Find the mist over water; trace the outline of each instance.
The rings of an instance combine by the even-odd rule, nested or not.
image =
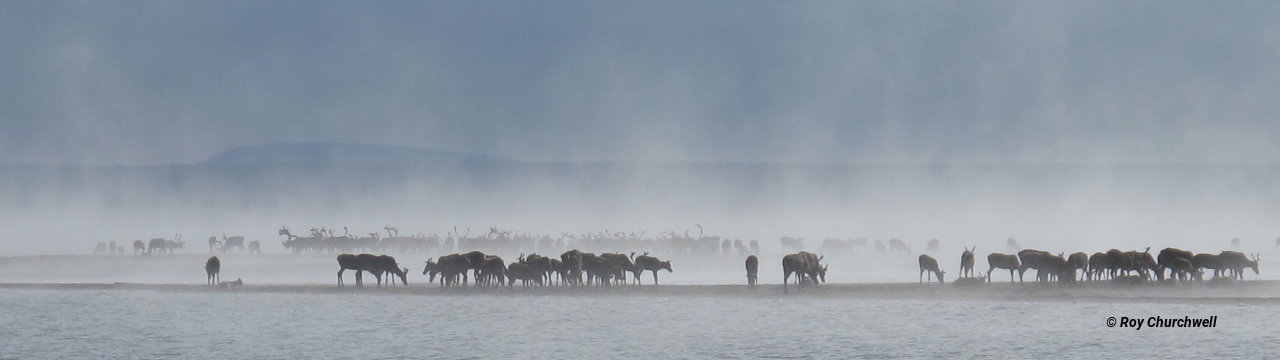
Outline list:
[[[1280,247],[1280,110],[1276,3],[1125,2],[805,3],[748,2],[536,3],[145,2],[101,3],[0,1],[0,238],[0,358],[745,358],[1138,357],[1254,358],[1277,352],[1267,322],[1277,312]],[[493,231],[568,241],[550,248],[528,243],[482,249],[509,262],[533,252],[554,257],[567,249],[653,256],[672,261],[673,272],[644,273],[640,287],[443,289],[421,276],[424,261],[481,246],[351,250],[392,254],[409,273],[407,288],[336,287],[337,250],[296,253],[283,245],[282,226],[304,237],[314,227],[356,236],[387,235],[383,227],[398,226],[401,236],[478,237]],[[936,257],[949,283],[958,277],[962,249],[977,247],[976,273],[985,274],[989,252],[1013,253],[1009,238],[1024,248],[1060,253],[1181,248],[1200,254],[1232,250],[1261,255],[1259,272],[1245,271],[1243,283],[1123,287],[1112,284],[1010,284],[999,269],[989,285],[918,284],[920,253]],[[782,237],[804,238],[804,249],[822,254],[829,283],[794,292],[781,291]],[[759,242],[760,288],[745,287],[744,251],[692,251],[662,244],[677,235]],[[1105,327],[1104,318],[1126,316],[1219,316],[1219,328],[1134,330]],[[262,254],[210,250],[206,239],[227,236],[260,242]],[[184,239],[174,254],[133,255],[133,241]],[[205,260],[219,255],[222,280],[244,279],[244,288],[205,287]],[[866,246],[840,252],[822,245],[826,239],[866,239]],[[891,239],[902,239],[909,251],[877,251]],[[123,248],[124,255],[106,255],[94,249],[109,242]],[[582,240],[622,233],[626,243]]]

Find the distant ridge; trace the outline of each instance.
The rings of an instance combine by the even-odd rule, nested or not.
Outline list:
[[[202,164],[329,164],[352,163],[390,164],[461,163],[504,163],[510,160],[483,155],[479,155],[448,151],[400,146],[344,143],[303,142],[301,143],[278,143],[240,147],[217,154],[202,162]]]

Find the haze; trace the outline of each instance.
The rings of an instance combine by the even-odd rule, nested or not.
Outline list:
[[[193,243],[217,233],[241,234],[264,241],[264,251],[282,252],[275,231],[280,225],[346,227],[362,235],[393,223],[409,234],[496,227],[540,233],[706,229],[711,234],[775,244],[778,236],[902,238],[917,245],[936,237],[952,249],[977,244],[996,252],[1007,237],[1056,252],[1181,246],[1204,252],[1223,250],[1232,237],[1242,237],[1244,249],[1272,249],[1280,216],[1278,91],[1280,87],[1279,5],[1270,2],[854,3],[697,2],[569,3],[449,2],[374,4],[334,2],[42,2],[0,2],[0,163],[0,227],[6,230],[0,254],[87,253],[95,241],[128,241],[183,233]]]

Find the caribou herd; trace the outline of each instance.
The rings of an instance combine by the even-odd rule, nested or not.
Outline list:
[[[1119,280],[1128,283],[1139,283],[1152,280],[1157,281],[1169,280],[1179,282],[1202,281],[1207,270],[1214,271],[1211,279],[1244,280],[1245,269],[1252,269],[1255,275],[1259,273],[1258,266],[1260,260],[1258,254],[1247,255],[1241,252],[1228,250],[1217,254],[1205,253],[1196,254],[1190,251],[1174,248],[1163,249],[1153,258],[1149,247],[1142,251],[1125,251],[1114,249],[1089,255],[1082,251],[1067,255],[1063,253],[1054,254],[1043,250],[1025,249],[1014,254],[992,253],[987,257],[989,266],[985,280],[992,281],[991,273],[997,269],[1009,271],[1011,283],[1016,271],[1018,282],[1023,282],[1024,273],[1035,269],[1037,282],[1057,281],[1069,283],[1080,281]],[[971,250],[967,250],[962,256],[962,262],[971,261]]]
[[[560,254],[558,258],[535,254],[522,254],[513,262],[507,263],[499,256],[488,254],[478,250],[465,253],[445,255],[426,261],[422,274],[428,276],[428,281],[434,283],[438,276],[441,287],[452,287],[467,284],[469,271],[477,286],[513,286],[518,281],[524,286],[604,286],[628,284],[627,273],[631,274],[631,283],[640,284],[642,275],[646,270],[652,272],[654,284],[658,285],[658,270],[673,271],[671,263],[645,253],[639,256],[634,254],[606,253],[597,254],[573,249]]]
[[[393,286],[395,276],[406,286],[408,267],[403,267],[391,256],[367,253],[374,252],[403,254],[448,252],[453,249],[471,250],[427,259],[422,273],[433,284],[438,277],[440,286],[513,286],[518,282],[525,286],[602,286],[640,284],[645,271],[651,272],[653,285],[659,284],[659,271],[673,272],[672,263],[644,253],[590,252],[591,249],[641,248],[672,255],[716,256],[744,258],[748,285],[754,288],[758,281],[760,243],[705,235],[700,224],[697,235],[664,230],[646,238],[645,233],[602,231],[582,234],[563,233],[554,238],[549,234],[520,233],[494,228],[475,236],[469,227],[464,233],[455,227],[443,238],[433,234],[401,235],[398,227],[388,225],[363,237],[354,235],[344,226],[341,231],[324,227],[309,228],[308,236],[295,235],[286,225],[276,230],[285,249],[294,253],[324,253],[337,254],[339,285],[343,285],[343,273],[348,270],[355,271],[356,285],[362,285],[364,271],[374,276],[381,287],[385,275]],[[967,284],[993,281],[996,270],[1008,270],[1010,282],[1025,282],[1025,274],[1034,269],[1037,283],[1110,280],[1123,283],[1204,281],[1208,273],[1210,281],[1223,282],[1243,280],[1248,269],[1259,275],[1260,256],[1229,249],[1218,253],[1198,253],[1176,248],[1166,248],[1153,255],[1149,247],[1142,251],[1113,249],[1102,252],[1055,253],[1022,247],[1015,239],[1008,239],[1005,244],[1011,253],[994,252],[987,255],[988,271],[975,276],[976,248],[965,247],[961,254],[959,280]],[[778,240],[782,251],[795,251],[781,257],[783,291],[789,291],[793,280],[800,290],[826,281],[828,266],[824,255],[805,251],[805,238],[783,236]],[[899,239],[878,240],[825,238],[817,251],[838,254],[856,253],[872,247],[881,255],[911,255],[911,247]],[[260,254],[261,242],[240,236],[222,235],[208,237],[208,252]],[[939,240],[932,239],[917,258],[921,284],[927,280],[945,283],[946,272],[935,257],[940,251]],[[132,246],[134,255],[170,254],[186,245],[181,233],[169,238],[134,240]],[[128,245],[98,241],[93,254],[124,254]],[[220,262],[212,256],[205,266],[210,284],[218,284]],[[510,249],[528,250],[509,262],[493,253]],[[536,252],[560,255],[543,256]]]

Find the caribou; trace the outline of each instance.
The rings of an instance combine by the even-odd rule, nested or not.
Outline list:
[[[976,250],[976,246],[972,249],[965,247],[961,257],[961,268],[960,277],[964,278],[973,276],[972,272],[974,267],[975,260],[974,251]]]
[[[1107,274],[1111,267],[1111,259],[1106,253],[1096,252],[1090,256],[1088,262],[1088,280],[1102,280],[1105,274]]]
[[[926,273],[932,273],[929,275],[935,275],[939,280],[939,282],[945,284],[944,277],[945,272],[940,269],[937,260],[926,254],[921,254],[918,259],[920,271],[920,283],[923,283]]]
[[[219,279],[220,265],[220,260],[216,256],[212,256],[207,259],[205,266],[207,277],[207,282],[209,285],[213,285],[217,284]]]
[[[666,269],[669,273],[673,271],[671,265],[671,261],[663,261],[655,257],[649,256],[647,252],[645,254],[635,258],[635,265],[639,270],[636,274],[641,274],[647,270],[652,272],[655,284],[655,286],[658,285],[658,278],[657,274],[659,269],[660,270]]]
[[[910,248],[906,244],[905,242],[901,240],[896,238],[891,238],[888,242],[890,252],[901,252],[905,254],[910,254],[911,252]]]
[[[789,237],[785,236],[780,238],[780,242],[782,247],[784,251],[791,249],[798,251],[803,250],[804,246],[803,241],[805,240],[802,238]]]
[[[1180,280],[1185,280],[1186,271],[1175,268],[1175,263],[1177,259],[1183,259],[1187,261],[1187,265],[1190,265],[1195,254],[1189,251],[1175,248],[1165,248],[1158,253],[1157,258],[1157,263],[1160,267],[1157,271],[1157,280],[1164,280],[1164,269],[1170,269],[1170,278],[1177,278]]]
[[[1226,269],[1219,255],[1213,254],[1201,253],[1193,256],[1192,261],[1192,267],[1203,274],[1203,269],[1210,269],[1214,270],[1213,278],[1215,279],[1219,277],[1221,272]]]
[[[1074,281],[1077,270],[1081,271],[1081,281],[1086,280],[1088,276],[1089,255],[1083,252],[1077,252],[1070,255],[1066,260],[1066,264],[1069,268],[1072,281]]]
[[[386,273],[397,275],[401,278],[403,284],[407,286],[407,273],[408,269],[399,268],[394,258],[390,256],[384,255],[360,254],[356,255],[350,254],[340,254],[336,258],[340,268],[337,273],[339,287],[343,285],[343,274],[345,270],[355,270],[356,286],[363,286],[362,277],[362,273],[366,271],[374,275],[377,280],[378,286],[382,286],[382,275]],[[389,278],[389,284],[394,287],[394,278]]]
[[[219,249],[222,253],[226,253],[230,249],[238,249],[241,251],[245,250],[244,246],[244,242],[245,238],[242,236],[235,236],[229,237],[225,234],[222,235],[223,240],[222,245]]]
[[[797,253],[785,255],[782,260],[784,275],[784,292],[788,292],[787,285],[791,274],[795,272],[798,285],[802,290],[807,282],[812,281],[815,285],[820,281],[825,281],[825,274],[828,268],[819,264],[824,257],[802,251]]]
[[[508,264],[506,273],[508,281],[507,286],[510,287],[514,285],[515,281],[520,280],[525,287],[529,286],[529,282],[531,281],[538,285],[542,285],[543,273],[540,273],[533,269],[528,263],[518,261]]]
[[[986,276],[987,281],[991,282],[991,274],[994,269],[1009,269],[1011,282],[1013,282],[1013,275],[1015,271],[1019,271],[1019,280],[1021,283],[1021,273],[1024,271],[1017,255],[997,253],[991,253],[988,257],[989,269]]]
[[[1243,280],[1243,268],[1251,268],[1257,274],[1259,274],[1258,264],[1259,260],[1257,254],[1247,255],[1241,252],[1235,251],[1223,251],[1218,255],[1223,267],[1230,271],[1228,275],[1237,280]]]
[[[427,260],[422,275],[429,275],[429,282],[434,282],[435,276],[440,275],[442,287],[449,287],[458,284],[458,276],[465,276],[466,271],[471,268],[468,258],[460,254],[452,254],[448,255],[440,256],[437,261]]]
[[[759,264],[757,256],[751,255],[746,258],[745,265],[747,276],[749,286],[754,288],[757,282],[758,266]]]
[[[582,252],[576,249],[572,249],[561,254],[562,270],[561,274],[562,276],[568,275],[565,279],[571,285],[577,286],[582,284],[583,257]],[[656,282],[656,272],[655,274],[655,284]]]

